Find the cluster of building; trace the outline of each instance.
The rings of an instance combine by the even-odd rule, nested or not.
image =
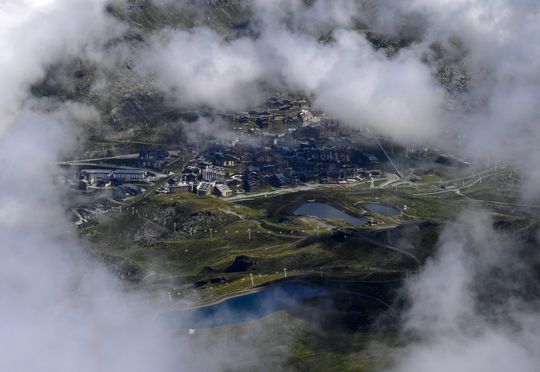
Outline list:
[[[225,196],[233,192],[257,192],[266,186],[278,188],[291,187],[307,183],[343,183],[360,181],[381,173],[381,165],[376,145],[366,146],[365,136],[361,145],[356,139],[362,135],[341,124],[336,120],[328,118],[316,119],[308,109],[302,109],[298,115],[308,121],[298,120],[295,128],[285,128],[281,133],[272,133],[256,128],[251,127],[238,134],[237,138],[225,142],[219,139],[205,140],[206,147],[195,156],[185,167],[181,175],[181,181],[191,186],[190,190],[201,196],[212,194]],[[261,117],[266,118],[267,112],[262,110]]]
[[[337,120],[323,116],[318,118],[311,110],[307,101],[288,98],[270,97],[262,108],[225,117],[233,127],[228,138],[216,138],[207,134],[193,146],[193,159],[187,163],[181,173],[171,178],[157,189],[158,193],[192,192],[200,196],[215,195],[225,197],[235,193],[262,191],[265,187],[284,188],[309,183],[348,183],[370,178],[381,172],[381,159],[384,155],[373,142],[368,139],[359,131],[343,125]],[[173,154],[163,150],[142,150],[130,166],[140,168],[127,170],[93,169],[83,169],[80,173],[80,189],[148,181],[148,170],[165,172]],[[133,193],[135,189],[123,188],[122,195]]]
[[[233,191],[227,181],[227,173],[223,167],[212,165],[202,162],[204,166],[199,168],[196,161],[192,161],[184,170],[181,175],[170,178],[167,183],[156,190],[157,193],[168,193],[191,192],[201,196],[214,195],[224,197],[232,195]]]
[[[289,187],[307,183],[343,183],[359,181],[368,178],[381,172],[380,153],[376,145],[366,146],[365,136],[360,144],[356,139],[362,135],[343,125],[336,120],[327,118],[314,119],[312,114],[307,115],[308,110],[301,110],[302,116],[310,116],[309,122],[305,123],[301,120],[296,128],[288,128],[280,133],[272,133],[259,129],[250,128],[243,133],[230,145],[218,140],[210,141],[208,145],[184,170],[182,177],[186,182],[207,181],[222,181],[235,191],[241,190],[248,192],[258,191],[265,185],[272,187]],[[225,177],[230,173],[232,177]]]
[[[147,168],[157,170],[163,170],[167,163],[167,158],[170,156],[168,151],[158,149],[158,150],[141,150],[137,159],[137,166],[140,168]]]
[[[198,184],[196,190],[197,196],[207,196],[212,194],[223,197],[227,197],[232,195],[232,190],[224,183],[219,183],[216,181],[211,182],[203,181]]]
[[[267,128],[272,123],[277,121],[286,126],[293,125],[298,125],[307,122],[314,117],[309,110],[309,104],[305,99],[295,100],[288,98],[280,98],[273,96],[268,99],[263,107],[257,110],[252,110],[236,114],[229,117],[232,122],[240,124],[255,122],[258,127],[262,129]]]

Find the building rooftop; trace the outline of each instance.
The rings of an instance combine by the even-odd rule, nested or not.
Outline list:
[[[138,169],[135,169],[131,170],[115,170],[114,173],[119,174],[124,174],[141,173],[147,173],[147,171],[145,170]]]
[[[112,170],[108,169],[84,169],[80,171],[82,172],[81,173],[93,174],[102,173],[109,173],[113,172]]]
[[[212,186],[212,184],[208,182],[202,182],[197,186],[197,190],[204,191],[208,191]]]

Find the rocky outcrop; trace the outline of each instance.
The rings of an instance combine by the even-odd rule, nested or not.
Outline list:
[[[237,256],[232,264],[223,271],[227,273],[234,272],[245,272],[247,271],[255,265],[255,261],[248,256],[242,255],[241,256]]]

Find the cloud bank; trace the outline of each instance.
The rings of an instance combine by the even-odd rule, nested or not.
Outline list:
[[[122,29],[121,25],[111,24],[104,11],[104,2],[57,1],[0,2],[0,44],[5,51],[0,60],[3,77],[0,111],[2,130],[0,137],[0,155],[2,162],[0,173],[0,306],[3,322],[0,338],[0,371],[166,371],[221,370],[230,355],[240,355],[251,350],[247,344],[240,351],[236,344],[202,338],[189,339],[165,329],[156,319],[163,305],[153,297],[150,303],[148,294],[129,291],[104,267],[102,262],[88,253],[87,243],[80,241],[66,213],[62,193],[52,180],[63,171],[55,165],[63,153],[71,149],[79,132],[75,122],[92,122],[96,120],[96,110],[73,102],[62,102],[29,99],[29,86],[41,78],[50,64],[87,53],[96,56],[104,42],[116,34],[110,30]],[[196,350],[205,350],[214,357],[208,358]]]
[[[129,46],[127,53],[141,73],[150,76],[178,107],[206,107],[226,111],[247,108],[264,98],[265,89],[291,90],[311,97],[315,107],[353,126],[366,126],[405,143],[430,142],[461,150],[474,159],[510,162],[525,171],[525,196],[538,197],[540,173],[536,165],[540,157],[539,102],[540,40],[539,6],[536,1],[481,0],[391,2],[317,1],[309,8],[298,1],[252,1],[254,12],[253,35],[230,39],[202,26],[191,29],[169,28],[153,33],[140,49]],[[52,369],[57,371],[219,369],[221,359],[186,362],[194,353],[188,344],[176,344],[150,321],[155,309],[128,294],[97,264],[83,255],[82,244],[70,229],[61,207],[61,198],[49,180],[59,153],[70,146],[72,135],[69,119],[57,113],[42,112],[25,103],[30,85],[43,77],[48,66],[59,59],[87,54],[108,59],[119,49],[101,50],[100,45],[126,27],[104,15],[104,1],[30,0],[0,3],[0,35],[2,83],[0,94],[0,156],[3,160],[0,191],[0,228],[2,260],[0,267],[0,307],[6,321],[0,337],[2,370]],[[470,226],[462,223],[448,229],[441,239],[440,252],[408,288],[412,304],[404,321],[404,331],[417,337],[399,361],[395,371],[534,371],[538,369],[539,320],[528,300],[515,294],[522,284],[513,282],[515,273],[530,273],[532,268],[508,253],[514,242],[501,242],[485,217],[475,215]],[[390,35],[411,34],[412,42],[392,53],[374,47],[359,27]],[[502,271],[512,288],[496,282],[495,290],[512,294],[498,302],[487,301],[494,310],[485,311],[481,285],[494,281],[490,273]],[[437,75],[448,63],[466,72],[466,85],[459,93],[442,87]],[[215,355],[232,356],[233,348],[216,348]]]
[[[117,32],[120,25],[105,16],[104,9],[105,0],[98,0],[90,2],[75,0],[24,0],[20,1],[0,1],[0,47],[3,51],[0,60],[0,67],[2,84],[0,88],[0,133],[10,124],[27,96],[30,86],[43,78],[47,68],[59,60],[82,55],[93,50],[107,37],[113,36]]]
[[[455,223],[447,227],[441,235],[437,254],[429,260],[417,278],[409,282],[406,288],[412,306],[403,315],[403,331],[409,341],[406,347],[394,353],[396,366],[390,370],[394,372],[425,371],[456,371],[473,372],[513,370],[523,372],[537,371],[540,361],[537,351],[540,346],[540,317],[537,312],[538,300],[535,273],[538,269],[537,242],[512,239],[493,229],[492,222],[486,214],[469,211]]]
[[[360,2],[319,0],[308,6],[299,1],[250,1],[253,11],[250,35],[230,40],[202,26],[193,29],[169,28],[157,33],[150,41],[149,47],[136,58],[146,71],[154,74],[160,87],[182,106],[209,106],[221,110],[236,110],[253,106],[264,94],[260,87],[298,92],[311,97],[315,107],[352,126],[369,127],[400,142],[411,144],[429,144],[449,149],[475,160],[510,163],[524,170],[525,196],[535,199],[540,176],[536,166],[520,161],[525,157],[540,158],[536,144],[540,138],[538,126],[539,57],[538,24],[539,5],[533,1],[516,2],[507,0],[488,2],[472,0],[454,1]],[[376,38],[394,40],[399,45],[391,49],[376,49],[366,33],[372,32]]]
[[[261,102],[265,91],[261,88],[299,92],[313,98],[315,107],[341,119],[353,126],[372,126],[382,133],[407,141],[416,141],[434,138],[438,135],[437,119],[444,96],[441,88],[436,86],[430,70],[419,58],[415,51],[407,50],[392,59],[387,58],[383,51],[375,51],[366,39],[357,32],[341,26],[350,23],[350,18],[345,17],[345,8],[323,2],[298,20],[292,14],[297,30],[287,28],[279,16],[285,10],[270,2],[256,7],[261,13],[257,38],[243,37],[228,41],[214,31],[200,27],[191,30],[165,29],[152,39],[149,47],[141,52],[137,59],[142,72],[156,77],[158,85],[181,106],[207,106],[222,110],[235,110],[244,109]],[[331,24],[335,29],[332,43],[322,43],[312,34],[316,31],[304,26],[308,17],[323,17],[320,22]],[[304,6],[296,2],[286,3],[295,11]],[[329,15],[321,11],[327,4],[332,10]],[[311,23],[321,24],[316,19]]]

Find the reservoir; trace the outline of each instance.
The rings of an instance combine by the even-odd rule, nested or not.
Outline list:
[[[398,216],[401,212],[400,210],[394,207],[388,205],[377,203],[369,203],[362,206],[367,210],[381,215],[393,217],[394,216]]]
[[[175,328],[210,328],[237,324],[259,319],[275,312],[292,310],[298,306],[306,299],[328,295],[328,291],[320,287],[294,283],[288,283],[267,288],[256,292],[227,299],[218,303],[197,308],[170,311],[160,315],[161,320],[168,326]]]
[[[302,215],[313,216],[321,218],[325,218],[340,219],[344,220],[355,226],[364,225],[368,220],[364,218],[360,217],[354,217],[342,211],[341,211],[330,205],[325,203],[310,203],[312,202],[304,204],[298,208],[292,213],[295,215]]]

